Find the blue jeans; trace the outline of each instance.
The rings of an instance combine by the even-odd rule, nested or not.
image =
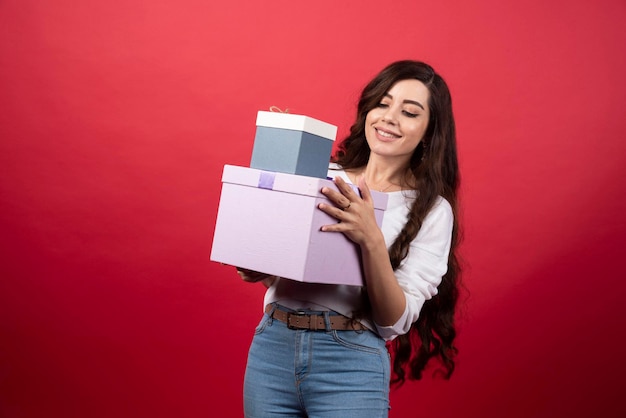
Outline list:
[[[246,418],[287,417],[379,418],[388,416],[389,398],[390,359],[383,339],[369,331],[347,331],[325,330],[317,331],[289,329],[286,324],[265,314],[256,329],[249,353],[244,382],[244,409]]]

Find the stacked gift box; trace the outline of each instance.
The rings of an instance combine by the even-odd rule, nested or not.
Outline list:
[[[320,192],[323,187],[337,189],[332,180],[327,177],[329,161],[337,131],[335,126],[303,115],[260,111],[257,116],[256,130],[250,167],[226,165],[223,172],[221,193],[211,255],[211,260],[303,282],[362,285],[362,271],[359,248],[342,233],[321,232],[321,226],[338,222],[317,208],[321,202],[333,204]],[[387,197],[384,193],[372,192],[377,222],[380,227],[387,204]]]

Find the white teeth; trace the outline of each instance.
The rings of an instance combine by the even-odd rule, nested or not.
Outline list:
[[[397,136],[380,130],[377,130],[378,134],[381,136],[388,138],[394,138]]]

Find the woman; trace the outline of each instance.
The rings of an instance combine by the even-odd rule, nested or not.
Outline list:
[[[265,297],[265,314],[257,329],[250,349],[244,385],[244,403],[246,417],[269,417],[278,415],[320,417],[387,417],[390,376],[393,369],[395,383],[402,384],[406,378],[419,379],[424,368],[431,358],[438,358],[443,365],[445,376],[449,377],[454,370],[455,340],[454,312],[457,300],[459,271],[456,255],[458,233],[456,211],[459,180],[454,122],[450,95],[446,83],[429,65],[415,61],[398,61],[386,67],[364,88],[358,104],[357,118],[330,167],[329,176],[334,177],[338,191],[327,188],[321,189],[330,202],[318,207],[339,221],[321,228],[328,233],[343,233],[360,247],[364,274],[364,287],[303,283],[239,269],[239,274],[247,281],[263,281],[268,288]],[[388,193],[389,201],[381,229],[376,223],[370,189]],[[387,345],[393,353],[393,365],[391,369]],[[359,194],[349,184],[357,184]]]

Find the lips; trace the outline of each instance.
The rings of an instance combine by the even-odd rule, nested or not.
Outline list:
[[[399,135],[384,129],[374,127],[375,131],[379,139],[383,141],[391,141],[400,138],[401,136]]]

